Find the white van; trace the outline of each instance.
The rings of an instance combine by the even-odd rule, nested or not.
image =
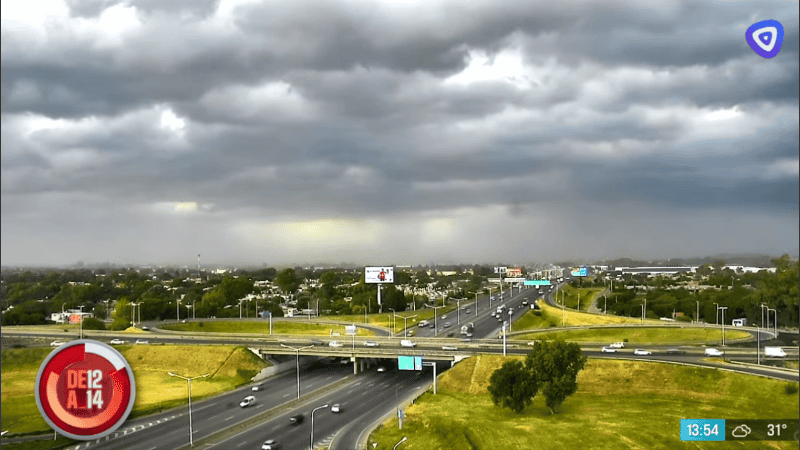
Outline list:
[[[780,347],[764,347],[765,354],[766,356],[775,357],[782,357],[780,358],[786,357],[786,352]]]
[[[427,320],[423,320],[419,322],[418,326],[421,327],[426,327],[428,325],[428,321]]]
[[[706,348],[705,351],[705,355],[708,356],[723,356],[724,352],[714,348]]]
[[[411,348],[416,347],[416,344],[413,342],[409,340],[404,340],[401,340],[400,345],[401,343],[401,347],[406,347]]]

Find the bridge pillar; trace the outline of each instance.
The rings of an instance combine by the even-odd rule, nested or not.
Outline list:
[[[366,362],[364,358],[363,358],[359,360],[360,364],[360,370],[363,372],[365,369],[365,364]]]
[[[354,372],[353,373],[354,375],[358,375],[359,371],[359,362],[356,357],[352,357],[351,359],[353,362],[353,368]]]

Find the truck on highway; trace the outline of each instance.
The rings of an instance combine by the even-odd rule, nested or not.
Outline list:
[[[418,326],[421,328],[426,327],[428,325],[428,321],[427,320],[423,320],[419,322]]]
[[[470,336],[471,336],[474,330],[474,325],[471,321],[470,323],[462,326],[461,329],[461,335]]]
[[[747,324],[747,319],[745,318],[738,318],[740,319],[735,319],[732,321],[732,325],[735,326],[746,326]]]
[[[780,357],[782,358],[786,356],[786,352],[780,347],[764,347],[765,353],[766,356],[775,357]]]

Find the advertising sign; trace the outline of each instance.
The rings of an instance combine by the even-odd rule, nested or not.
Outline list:
[[[571,275],[575,277],[584,277],[588,276],[588,268],[584,267],[579,267],[581,268],[573,268],[571,272]]]
[[[494,273],[502,274],[506,273],[507,269],[507,267],[503,266],[499,267],[494,267]]]
[[[346,335],[351,336],[356,335],[357,333],[357,326],[353,325],[346,325],[345,328]]]
[[[508,268],[506,271],[506,275],[509,277],[521,277],[522,275],[522,269],[518,267],[516,268]]]
[[[374,267],[365,267],[365,283],[371,283],[375,284],[380,283],[393,283],[393,272],[394,268],[391,266],[378,266]]]
[[[128,363],[116,349],[104,343],[87,339],[83,339],[70,342],[59,347],[47,356],[40,367],[35,382],[35,397],[38,409],[44,419],[55,431],[69,438],[86,441],[102,438],[113,432],[124,423],[132,409],[135,399],[135,382],[132,370]]]
[[[69,320],[71,324],[79,324],[81,321],[81,315],[77,314],[72,314],[69,316]]]

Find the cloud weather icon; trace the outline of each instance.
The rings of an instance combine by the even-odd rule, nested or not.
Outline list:
[[[747,425],[742,424],[735,428],[732,433],[732,436],[739,438],[743,438],[750,434],[751,430]]]

